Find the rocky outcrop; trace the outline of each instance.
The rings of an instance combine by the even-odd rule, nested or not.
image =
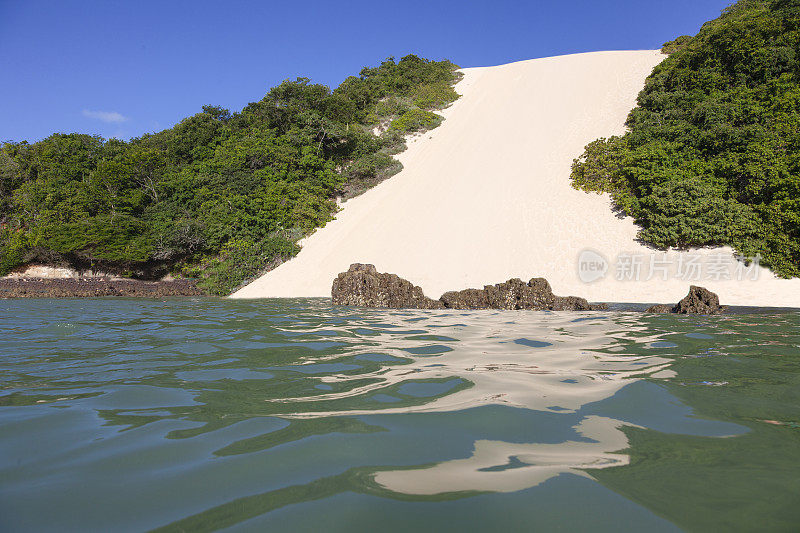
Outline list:
[[[572,310],[591,310],[608,309],[605,304],[590,305],[587,300],[575,296],[561,297],[554,295],[548,281],[543,278],[533,278],[526,284],[522,280],[515,278],[499,284],[486,286],[482,289],[469,289],[444,293],[440,299],[446,308],[461,309],[499,309],[518,310],[522,309],[567,311]]]
[[[526,283],[519,279],[512,279],[500,284],[486,286],[482,289],[469,289],[447,292],[438,300],[433,300],[425,296],[420,288],[393,274],[378,273],[373,265],[353,264],[347,272],[340,273],[334,281],[332,289],[332,300],[334,304],[374,307],[433,309],[491,309],[568,310],[595,310],[608,308],[605,304],[594,305],[579,297],[556,297],[546,279],[535,278]]]
[[[195,280],[180,280],[155,282],[129,279],[117,280],[90,278],[45,279],[37,278],[6,278],[0,280],[0,298],[52,298],[103,297],[111,296],[122,297],[138,297],[155,298],[173,296],[199,296],[204,294],[196,285]]]
[[[340,273],[333,282],[332,291],[332,302],[336,305],[343,305],[373,307],[396,308],[439,309],[444,307],[442,302],[430,299],[423,294],[422,289],[394,274],[378,273],[373,265],[357,264],[352,264],[347,272]]]
[[[724,306],[720,305],[718,296],[714,293],[703,287],[695,286],[690,286],[689,294],[674,306],[661,304],[655,305],[646,310],[650,313],[666,313],[689,314],[705,314],[707,315],[718,314],[724,311]]]

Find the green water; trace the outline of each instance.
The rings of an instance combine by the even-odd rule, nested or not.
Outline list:
[[[238,531],[482,531],[677,531],[796,531],[800,522],[800,312],[763,312],[715,317],[653,316],[617,310],[600,313],[409,311],[333,308],[324,300],[267,300],[263,301],[106,299],[102,300],[4,300],[0,309],[0,531],[194,531],[226,529]]]

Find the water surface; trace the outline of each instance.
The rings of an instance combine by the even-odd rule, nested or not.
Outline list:
[[[0,524],[3,531],[282,530],[290,531],[525,530],[660,531],[693,530],[796,530],[800,512],[800,312],[761,312],[713,317],[650,315],[619,310],[589,313],[370,310],[330,306],[326,300],[229,301],[213,299],[4,300],[0,302]]]

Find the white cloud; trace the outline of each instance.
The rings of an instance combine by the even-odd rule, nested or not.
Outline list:
[[[117,112],[111,111],[93,111],[85,109],[81,113],[86,117],[102,121],[108,123],[120,123],[125,122],[129,118]]]

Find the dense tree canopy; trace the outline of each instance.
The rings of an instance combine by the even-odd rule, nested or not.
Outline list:
[[[705,24],[695,37],[683,36],[664,45],[663,52],[671,54],[653,72],[627,120],[628,132],[624,136],[594,141],[573,165],[573,185],[587,191],[610,192],[619,208],[636,219],[643,240],[659,247],[682,247],[727,244],[748,257],[761,253],[763,262],[783,277],[800,277],[800,0],[742,0],[723,11],[721,17]]]
[[[436,127],[442,119],[432,111],[458,98],[452,86],[459,75],[450,61],[431,61],[409,55],[396,62],[392,57],[375,68],[366,68],[333,90],[304,78],[285,82],[236,114],[214,105],[166,130],[126,142],[80,134],[55,134],[37,143],[11,142],[0,145],[0,275],[30,261],[104,269],[134,277],[152,278],[171,273],[201,277],[201,285],[214,294],[226,294],[249,278],[297,253],[297,239],[330,220],[336,209],[335,197],[355,195],[401,168],[391,156],[404,149],[404,134]]]

